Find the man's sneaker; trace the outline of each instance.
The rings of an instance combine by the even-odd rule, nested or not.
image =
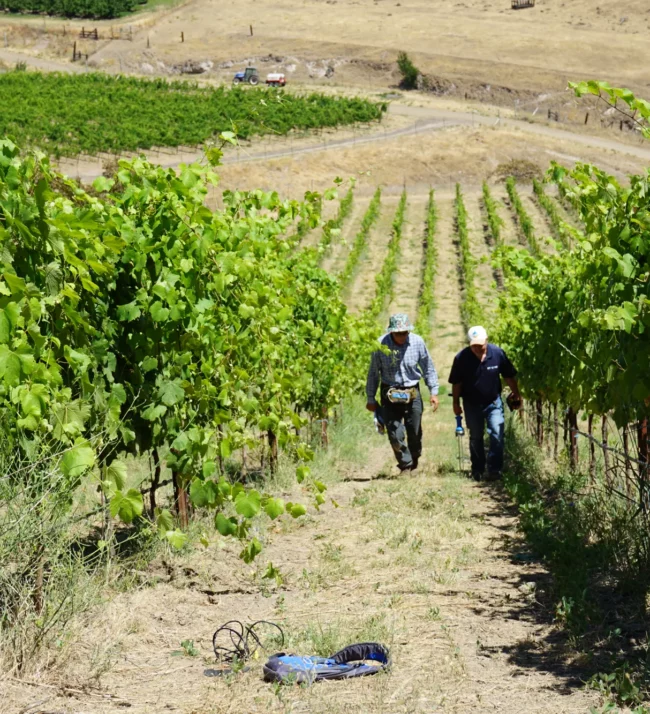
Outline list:
[[[483,474],[480,472],[474,472],[474,470],[471,474],[472,479],[475,481],[479,482],[484,479],[483,478]]]
[[[405,466],[399,465],[398,467],[401,473],[402,472],[414,470],[417,466],[417,462],[413,462]]]
[[[496,481],[501,480],[503,474],[499,471],[495,472],[489,472],[486,478],[487,481]]]
[[[419,460],[418,458],[414,458],[412,463],[411,470],[415,471],[418,467]]]

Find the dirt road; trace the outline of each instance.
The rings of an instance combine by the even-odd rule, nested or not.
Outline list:
[[[416,107],[394,102],[389,106],[389,115],[408,119],[407,125],[387,130],[380,125],[364,134],[328,139],[324,141],[304,140],[297,139],[288,146],[275,150],[267,145],[263,150],[255,149],[255,141],[251,149],[245,152],[232,151],[223,158],[224,165],[247,164],[285,158],[292,158],[324,152],[336,152],[346,149],[361,148],[416,136],[424,136],[455,128],[471,128],[486,127],[497,131],[501,128],[507,131],[514,130],[523,134],[571,144],[576,159],[581,160],[581,147],[606,151],[650,162],[650,149],[641,144],[636,145],[619,142],[598,136],[580,134],[539,123],[505,117],[489,116],[473,112],[454,111],[432,107]],[[62,171],[78,177],[84,182],[89,183],[102,174],[102,160],[76,162],[63,160]],[[166,168],[176,168],[182,163],[202,161],[203,151],[187,149],[180,154],[160,153],[156,155],[150,154],[151,159]]]

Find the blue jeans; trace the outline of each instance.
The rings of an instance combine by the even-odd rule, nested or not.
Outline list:
[[[503,467],[504,439],[504,427],[505,421],[503,404],[500,395],[494,402],[485,407],[466,403],[463,404],[466,421],[469,432],[471,465],[473,474],[481,475],[485,472],[486,462],[484,443],[484,433],[486,424],[489,437],[489,449],[487,457],[487,468],[489,473],[495,474],[501,471]]]

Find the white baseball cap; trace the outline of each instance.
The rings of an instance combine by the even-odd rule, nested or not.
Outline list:
[[[469,329],[468,334],[469,346],[478,345],[482,345],[486,344],[488,337],[487,332],[484,327],[480,326],[474,326]]]

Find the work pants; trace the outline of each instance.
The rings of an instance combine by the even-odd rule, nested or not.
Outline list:
[[[504,429],[505,421],[503,403],[500,395],[495,401],[486,406],[470,404],[464,401],[463,407],[467,426],[469,431],[470,451],[472,474],[480,477],[486,470],[486,461],[484,443],[484,435],[486,424],[489,438],[489,448],[487,456],[487,469],[489,474],[497,474],[501,472],[503,467],[504,441]]]
[[[382,385],[381,390],[381,415],[385,424],[391,446],[395,454],[399,468],[404,469],[408,468],[420,458],[422,450],[422,428],[421,424],[423,411],[423,404],[421,394],[418,386],[416,399],[407,404],[391,403],[387,397],[388,386]]]

